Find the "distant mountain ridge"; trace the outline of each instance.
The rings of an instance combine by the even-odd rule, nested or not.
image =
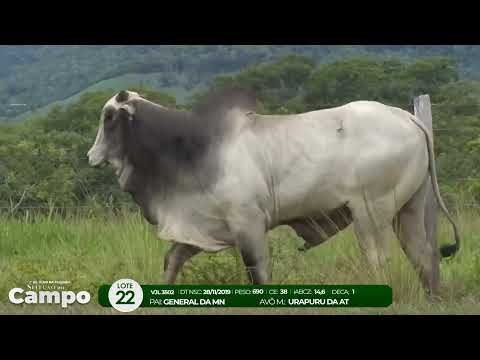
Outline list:
[[[366,45],[350,46],[318,45],[160,45],[27,45],[23,46],[3,45],[0,49],[0,121],[12,120],[19,115],[74,96],[83,90],[103,81],[112,84],[112,89],[132,84],[143,85],[159,90],[167,89],[174,95],[187,96],[195,90],[207,85],[212,78],[223,73],[234,73],[249,65],[261,62],[273,61],[287,54],[305,55],[320,63],[330,62],[342,58],[363,55],[394,56],[404,60],[413,60],[421,57],[440,56],[457,59],[462,76],[472,79],[480,79],[480,46],[462,45]],[[129,77],[125,80],[127,74],[138,74]],[[25,104],[25,106],[16,106],[11,104]]]

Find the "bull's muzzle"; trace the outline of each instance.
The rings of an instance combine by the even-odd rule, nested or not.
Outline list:
[[[104,157],[99,155],[95,148],[93,147],[88,151],[87,155],[89,163],[90,166],[94,167],[99,168],[107,164],[104,163],[106,162]]]

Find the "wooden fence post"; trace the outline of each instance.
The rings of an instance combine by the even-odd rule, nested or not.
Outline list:
[[[433,248],[435,256],[434,257],[433,271],[435,280],[439,281],[439,257],[437,239],[437,203],[429,176],[428,188],[427,193],[425,207],[425,214],[424,221],[426,230],[427,240]],[[432,119],[431,104],[429,95],[422,95],[414,98],[414,115],[418,118],[425,124],[433,140],[433,128]]]

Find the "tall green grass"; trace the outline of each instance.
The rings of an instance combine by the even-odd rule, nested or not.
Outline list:
[[[20,314],[35,313],[77,313],[108,314],[117,312],[99,306],[97,300],[98,286],[126,277],[131,278],[143,284],[158,284],[163,282],[163,257],[170,244],[157,238],[153,227],[146,223],[139,212],[128,210],[116,214],[104,211],[62,214],[30,212],[14,216],[6,214],[0,215],[0,313]],[[427,301],[417,275],[394,239],[392,259],[381,274],[369,272],[361,258],[357,242],[350,228],[323,244],[305,253],[296,250],[303,242],[289,227],[279,227],[268,234],[270,245],[273,282],[279,284],[355,284],[386,283],[392,286],[394,295],[394,305],[384,309],[139,309],[134,313],[166,314],[181,313],[204,314],[262,313],[364,314],[480,314],[480,229],[479,212],[472,209],[457,210],[456,216],[463,240],[461,251],[456,257],[441,262],[442,300],[438,303],[432,304]],[[201,253],[187,263],[178,279],[178,283],[193,284],[237,284],[248,283],[241,259],[235,250],[228,250],[214,254]],[[87,305],[74,305],[65,310],[57,306],[41,305],[13,305],[8,302],[8,291],[14,287],[25,287],[27,282],[33,280],[71,280],[71,290],[89,290],[93,300]],[[439,227],[439,244],[451,243],[453,239],[451,226],[441,216]]]

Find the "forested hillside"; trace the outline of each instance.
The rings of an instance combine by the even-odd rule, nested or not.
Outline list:
[[[139,83],[157,90],[167,89],[175,95],[188,94],[204,87],[217,75],[237,72],[246,66],[262,62],[275,61],[288,54],[306,55],[316,64],[328,63],[343,58],[361,55],[378,55],[384,57],[395,57],[408,61],[431,56],[447,56],[457,60],[459,65],[458,72],[459,76],[475,80],[480,72],[480,47],[465,45],[419,46],[381,45],[344,46],[322,45],[315,46],[293,45],[142,45],[73,46],[33,45],[31,46],[0,46],[0,122],[13,121],[17,115],[69,97],[103,80],[114,79],[129,74],[137,74]],[[115,88],[136,82],[134,75],[131,80],[112,81],[111,87]],[[149,74],[148,78],[141,77],[140,74]]]
[[[396,59],[361,57],[336,61],[318,66],[312,58],[289,55],[275,62],[247,67],[235,75],[216,77],[209,89],[196,95],[191,102],[199,101],[209,90],[232,83],[257,90],[261,113],[294,113],[334,106],[359,99],[377,100],[412,111],[412,98],[420,94],[427,93],[432,97],[437,164],[442,191],[449,201],[461,199],[462,194],[471,201],[480,201],[480,111],[479,103],[480,82],[462,79],[454,62],[443,58],[435,58],[406,62]],[[0,207],[31,206],[76,206],[94,203],[107,204],[117,204],[130,201],[127,195],[120,192],[113,173],[108,169],[100,170],[90,168],[87,163],[86,152],[95,139],[101,107],[114,94],[110,91],[85,93],[78,101],[63,108],[56,106],[45,116],[33,117],[21,123],[0,125]],[[136,89],[151,100],[169,107],[189,108],[193,103],[179,106],[174,96],[146,88]]]

